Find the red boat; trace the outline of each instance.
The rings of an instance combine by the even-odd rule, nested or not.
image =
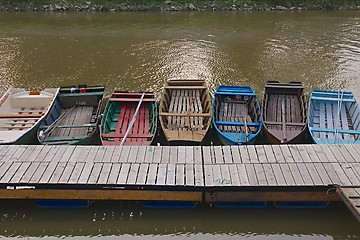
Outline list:
[[[155,97],[152,92],[130,92],[114,91],[105,108],[101,126],[100,129],[100,134],[102,145],[150,145],[152,142],[156,132],[157,120],[157,107]]]

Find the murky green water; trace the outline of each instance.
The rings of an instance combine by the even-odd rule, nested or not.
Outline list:
[[[313,88],[352,90],[360,100],[360,41],[360,13],[354,11],[277,13],[106,13],[0,13],[0,93],[10,86],[32,88],[40,88],[82,83],[107,85],[108,94],[115,88],[126,90],[154,90],[158,95],[167,78],[205,78],[212,91],[220,84],[251,85],[260,96],[266,80],[295,81],[304,81],[308,93]],[[179,210],[151,210],[132,205],[121,205],[117,203],[95,203],[88,209],[65,210],[53,209],[38,209],[31,204],[0,203],[0,239],[169,239],[273,239],[360,239],[360,228],[355,219],[345,207],[312,210],[286,209],[251,209],[227,210],[211,209]]]

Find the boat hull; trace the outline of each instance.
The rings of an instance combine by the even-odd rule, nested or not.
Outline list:
[[[166,84],[160,101],[159,114],[160,123],[167,142],[170,145],[201,145],[206,141],[211,123],[211,101],[208,89],[204,80],[169,80]]]
[[[100,136],[102,145],[133,145],[137,146],[142,145],[151,145],[156,135],[157,123],[157,106],[153,92],[134,92],[114,91],[105,108],[100,128]]]
[[[58,93],[59,89],[55,88],[50,88],[39,91],[28,91],[18,88],[11,88],[0,98],[0,144],[37,144],[36,132],[40,125],[40,122],[43,120],[50,110]]]
[[[265,88],[262,106],[263,112],[263,119],[264,131],[270,144],[278,144],[301,143],[305,141],[305,133],[307,125],[307,107],[304,95],[304,85],[299,82],[281,83],[277,81],[268,81]]]
[[[99,116],[101,104],[105,90],[105,86],[95,86],[79,85],[77,86],[66,86],[60,87],[60,91],[50,112],[42,122],[37,133],[38,139],[41,144],[48,145],[88,145],[93,144],[94,137],[98,134]]]
[[[262,129],[262,121],[260,104],[257,100],[255,92],[253,91],[251,87],[233,86],[219,86],[215,93],[212,105],[213,107],[213,111],[212,122],[215,130],[221,143],[225,145],[237,145],[254,144]]]
[[[313,90],[310,97],[308,111],[309,118],[308,125],[310,135],[314,143],[321,144],[360,144],[360,120],[359,116],[360,112],[359,106],[355,98],[351,92],[350,92],[319,90]]]

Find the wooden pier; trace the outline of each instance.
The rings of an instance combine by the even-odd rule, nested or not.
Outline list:
[[[237,146],[121,146],[83,146],[1,145],[0,150],[0,199],[82,199],[105,200],[135,200],[144,201],[148,200],[167,201],[193,201],[201,203],[230,202],[287,201],[295,202],[314,201],[345,201],[359,216],[359,196],[350,196],[354,191],[341,191],[341,189],[355,188],[356,193],[360,196],[360,145],[259,145]]]

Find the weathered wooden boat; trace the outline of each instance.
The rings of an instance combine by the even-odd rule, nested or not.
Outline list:
[[[102,145],[150,145],[155,137],[157,126],[157,107],[155,97],[153,92],[130,92],[114,91],[105,108],[100,129],[100,134]]]
[[[41,121],[47,114],[53,104],[58,92],[58,88],[48,88],[41,91],[26,91],[25,89],[17,88],[9,88],[0,99],[0,144],[36,144],[36,133]]]
[[[307,106],[304,94],[304,86],[301,82],[280,83],[277,81],[268,81],[265,87],[265,91],[263,101],[263,124],[265,132],[270,143],[274,144],[291,143],[300,143],[304,142],[307,125]]]
[[[94,136],[98,133],[99,116],[101,102],[103,98],[105,87],[103,86],[95,86],[80,85],[76,86],[66,86],[60,87],[59,93],[56,98],[54,106],[51,109],[49,113],[42,121],[37,134],[39,142],[46,145],[56,145],[60,144],[77,145],[91,144]]]
[[[320,144],[344,144],[342,143],[356,144],[360,144],[360,111],[359,106],[351,92],[318,90],[313,90],[310,97],[308,111],[309,118],[308,123],[310,134],[314,142]]]
[[[255,93],[251,87],[243,86],[219,86],[215,92],[212,107],[213,105],[213,117],[212,119],[214,128],[218,135],[221,142],[226,145],[232,145],[253,144],[262,129],[262,122],[261,109]]]
[[[202,144],[211,124],[211,99],[206,84],[204,80],[168,80],[163,91],[160,103],[160,123],[165,136],[169,144],[174,145],[192,144],[197,145]]]

